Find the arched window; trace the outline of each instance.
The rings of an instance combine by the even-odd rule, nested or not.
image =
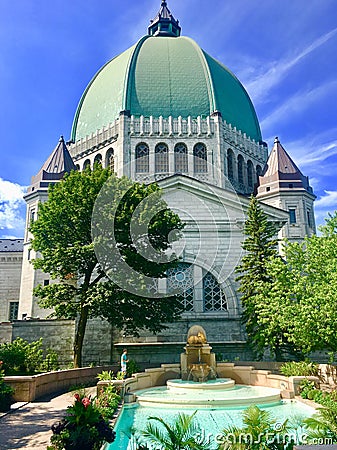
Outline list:
[[[208,272],[204,277],[203,280],[204,307],[204,311],[227,311],[228,307],[226,298],[224,293],[218,282],[212,274]]]
[[[194,146],[193,152],[194,160],[194,173],[207,173],[207,150],[205,145],[201,143],[199,143]]]
[[[85,161],[83,165],[83,170],[84,170],[91,167],[91,164],[89,159],[85,160]]]
[[[242,156],[240,154],[238,157],[238,182],[241,184],[245,183],[244,182],[244,174],[243,170],[244,166],[244,160]]]
[[[259,180],[259,176],[263,175],[262,174],[262,169],[260,165],[257,165],[256,168],[256,173],[258,182]]]
[[[188,173],[188,155],[187,148],[185,144],[180,143],[175,146],[174,151],[174,157],[175,173]]]
[[[155,150],[155,173],[165,173],[169,172],[168,148],[166,144],[161,143],[156,145]]]
[[[194,286],[193,265],[185,263],[180,263],[177,267],[173,269],[169,269],[167,275],[167,289],[168,293],[176,294],[180,297],[185,311],[192,311],[194,308]]]
[[[80,165],[78,164],[76,164],[76,170],[80,171],[78,170],[80,170]]]
[[[109,168],[110,169],[113,174],[115,169],[114,164],[114,151],[111,147],[106,153],[105,160],[105,168]]]
[[[234,178],[234,154],[232,150],[230,149],[228,149],[227,154],[227,166],[228,178],[231,180],[235,179]]]
[[[94,159],[94,165],[97,164],[103,165],[102,164],[102,156],[101,154],[97,154]]]
[[[249,160],[247,163],[247,174],[248,186],[251,188],[253,188],[254,184],[253,177],[253,165],[252,161]]]
[[[148,173],[149,171],[149,149],[147,145],[143,143],[139,143],[136,147],[135,155],[136,163],[135,169],[136,173]]]

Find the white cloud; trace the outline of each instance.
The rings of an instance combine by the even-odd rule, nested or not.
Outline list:
[[[24,213],[25,207],[25,203],[23,196],[26,190],[26,187],[20,185],[0,178],[0,232],[4,230],[4,237],[10,234],[13,237],[22,236],[25,223]]]
[[[291,156],[299,167],[306,170],[311,167],[315,167],[318,168],[318,163],[325,161],[328,158],[337,154],[337,128],[332,128],[334,129],[325,130],[321,133],[311,135],[307,135],[300,139],[293,141],[287,141],[283,142],[281,138],[281,143]],[[265,141],[272,142],[274,138],[271,136]],[[326,172],[330,167],[325,167]]]
[[[337,191],[330,191],[324,190],[325,195],[320,197],[315,203],[315,207],[318,209],[326,209],[332,207],[334,211],[335,210],[337,209]]]
[[[293,118],[297,114],[305,110],[317,102],[321,101],[324,97],[332,95],[332,92],[337,91],[337,80],[334,80],[321,85],[316,88],[305,91],[302,91],[291,97],[265,118],[261,122],[261,128],[265,130],[282,121],[285,119],[289,120],[289,117]]]
[[[315,215],[317,227],[327,224],[325,219],[329,217],[329,213],[333,214],[337,209],[337,191],[331,191],[325,190],[323,195],[317,200],[315,202]]]
[[[305,57],[331,39],[337,32],[337,28],[334,29],[318,38],[296,55],[290,58],[281,60],[277,60],[271,63],[268,70],[258,74],[254,79],[245,83],[247,89],[254,101],[254,103],[257,103],[265,98],[273,87],[283,80],[287,72],[288,72]],[[261,64],[262,68],[266,66]]]

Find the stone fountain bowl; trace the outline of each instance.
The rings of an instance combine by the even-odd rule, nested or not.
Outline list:
[[[206,382],[196,382],[183,380],[179,379],[169,380],[167,382],[167,387],[171,392],[175,391],[178,392],[199,391],[197,390],[207,391],[211,390],[211,391],[227,389],[232,389],[235,385],[235,380],[228,378],[217,378],[219,379],[204,381]]]

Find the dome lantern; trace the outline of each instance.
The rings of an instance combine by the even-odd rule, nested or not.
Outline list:
[[[148,34],[151,36],[164,36],[179,37],[181,34],[181,28],[179,24],[179,21],[174,18],[167,6],[166,0],[162,0],[161,7],[156,17],[152,21],[151,19],[151,24],[148,29]]]

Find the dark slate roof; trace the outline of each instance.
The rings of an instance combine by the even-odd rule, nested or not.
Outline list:
[[[61,136],[58,144],[50,156],[44,164],[41,170],[43,170],[48,173],[61,173],[68,172],[68,173],[72,170],[76,170],[76,167],[68,150],[64,141],[63,135]]]
[[[16,239],[0,239],[0,252],[23,252],[23,244],[24,240],[22,239],[18,239],[14,238]]]
[[[274,146],[271,152],[267,163],[266,170],[263,176],[268,177],[277,174],[281,178],[286,174],[295,174],[299,177],[303,177],[303,175],[299,169],[284,148],[281,144],[278,138],[276,137],[274,142]]]
[[[28,190],[28,194],[29,193],[39,188],[47,188],[50,182],[54,182],[62,179],[65,174],[77,169],[68,150],[64,140],[63,136],[61,136],[57,145],[49,157],[43,165],[37,175],[32,177],[31,185]]]
[[[265,168],[263,174],[259,178],[259,182],[258,193],[264,193],[264,189],[268,184],[269,188],[269,192],[283,190],[304,190],[313,195],[312,187],[309,184],[309,180],[306,175],[305,177],[281,144],[277,136],[275,139],[273,148],[270,154]]]

